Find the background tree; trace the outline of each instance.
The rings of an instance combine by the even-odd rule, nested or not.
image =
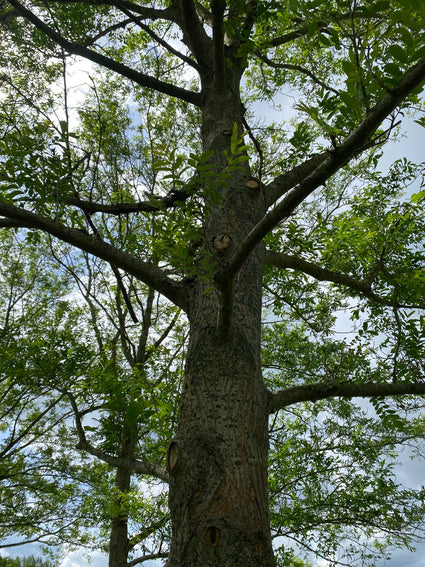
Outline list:
[[[162,309],[152,289],[143,301],[143,289],[138,289],[138,306],[132,313],[140,312],[143,317],[143,334],[135,339],[124,321],[119,290],[111,279],[114,275],[103,268],[95,277],[89,259],[61,250],[59,278],[51,271],[51,262],[59,252],[39,239],[36,244],[15,238],[7,231],[3,235],[3,251],[2,304],[5,308],[1,338],[1,413],[2,423],[0,532],[5,539],[0,546],[11,547],[37,541],[45,546],[109,550],[111,561],[127,563],[129,552],[139,560],[163,556],[161,536],[167,521],[164,498],[160,493],[148,495],[149,487],[145,482],[143,494],[134,479],[140,474],[152,473],[155,478],[166,478],[165,468],[152,467],[137,459],[142,454],[154,454],[159,461],[164,460],[164,448],[175,408],[175,390],[180,385],[178,358],[184,339],[180,333],[177,351],[173,347],[173,334],[177,321],[170,306]],[[173,316],[164,329],[168,313]],[[152,427],[145,426],[149,415]],[[168,342],[166,349],[161,346],[166,338]],[[114,305],[119,314],[110,312]],[[108,324],[108,317],[117,324]]]
[[[302,2],[178,1],[135,4],[130,2],[52,2],[42,5],[9,0],[2,5],[0,19],[9,54],[2,54],[2,140],[0,170],[2,228],[27,230],[31,242],[41,230],[55,239],[57,265],[70,267],[90,314],[85,334],[96,342],[96,380],[84,378],[80,387],[71,389],[69,374],[58,381],[74,412],[80,450],[131,460],[145,426],[154,435],[142,442],[142,473],[168,480],[171,533],[167,565],[275,565],[272,537],[286,536],[322,557],[348,564],[372,561],[390,543],[406,545],[422,533],[423,491],[396,486],[391,471],[394,446],[415,442],[419,450],[424,426],[419,412],[423,393],[424,290],[421,167],[401,159],[383,176],[376,171],[381,148],[394,135],[407,108],[421,109],[419,94],[425,78],[424,9],[421,2]],[[150,298],[155,291],[164,297],[164,314],[171,317],[158,333],[165,348],[169,325],[190,323],[183,390],[161,380],[162,421],[136,397],[145,380],[144,362],[154,360],[144,352]],[[93,71],[77,120],[67,98],[66,54],[80,56],[108,71]],[[288,120],[255,122],[256,100],[277,102],[283,89],[296,101]],[[114,527],[127,532],[129,475],[127,462],[117,469]],[[107,416],[88,437],[84,397],[109,396]],[[109,324],[118,331],[106,340],[97,311],[113,289],[118,290]],[[335,339],[335,320],[342,309],[353,322],[353,335],[342,342]],[[93,258],[79,269],[65,261],[68,244]],[[125,565],[129,546],[122,535],[120,551],[110,553],[110,565]],[[276,559],[283,565],[297,564],[286,540]],[[90,276],[104,269],[103,289],[89,287]],[[374,416],[349,400],[371,397]],[[113,423],[106,448],[99,449],[98,440]],[[137,286],[144,284],[147,302],[141,310]],[[168,445],[166,474],[158,468]],[[65,81],[64,95],[55,95],[59,78]],[[176,397],[180,396],[177,423],[173,423]]]
[[[22,558],[14,558],[0,556],[0,565],[3,567],[52,567],[52,563],[50,561],[41,559],[33,556],[29,556]]]

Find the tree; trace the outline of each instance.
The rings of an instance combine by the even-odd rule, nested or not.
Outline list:
[[[3,567],[52,567],[52,562],[43,560],[41,558],[32,556],[28,556],[21,559],[19,558],[13,558],[0,556],[0,565]]]
[[[2,304],[0,341],[1,347],[0,381],[2,394],[0,404],[1,428],[0,459],[0,531],[2,548],[36,541],[43,542],[72,541],[78,531],[79,542],[84,543],[84,528],[93,524],[94,518],[87,514],[87,487],[93,485],[93,480],[106,471],[92,468],[86,458],[69,461],[76,439],[68,434],[67,423],[72,415],[72,410],[66,402],[66,392],[70,383],[77,387],[79,375],[92,352],[83,345],[70,340],[78,322],[78,311],[70,309],[63,299],[70,287],[64,274],[54,272],[41,242],[35,243],[20,241],[10,232],[2,232],[2,276],[0,280],[0,294]]]
[[[2,55],[2,83],[8,88],[2,99],[1,226],[9,230],[27,230],[32,240],[40,231],[109,264],[121,302],[116,325],[133,323],[143,342],[143,326],[134,310],[138,280],[180,310],[181,322],[187,316],[189,335],[177,422],[167,449],[167,475],[172,536],[166,566],[221,565],[276,565],[271,536],[288,536],[334,561],[344,546],[345,561],[365,560],[388,540],[405,545],[422,532],[423,492],[399,488],[392,479],[390,458],[395,445],[423,437],[423,421],[418,413],[425,388],[421,354],[424,342],[422,221],[423,190],[406,191],[421,175],[421,167],[400,159],[386,175],[376,172],[381,148],[394,135],[407,109],[421,109],[420,90],[425,79],[424,8],[421,2],[390,1],[360,2],[289,2],[284,6],[272,1],[225,0],[134,3],[120,0],[96,2],[58,0],[44,4],[6,0],[1,7],[0,21],[9,53]],[[81,106],[76,127],[65,87],[62,115],[54,114],[58,77],[66,77],[66,55],[81,57],[108,71],[92,78],[91,94]],[[296,101],[290,121],[262,124],[255,122],[255,101],[276,101],[286,88]],[[359,325],[354,340],[336,341],[332,332],[337,311],[344,308]],[[364,415],[351,398],[370,398],[379,420]],[[144,457],[144,474],[158,476],[158,451]],[[80,448],[86,449],[77,401],[71,391]],[[297,564],[289,548],[280,552],[279,564]],[[125,565],[125,553],[110,561],[113,566]],[[147,413],[137,416],[139,427],[153,418]],[[28,77],[33,78],[34,88],[28,91]]]
[[[180,367],[166,368],[172,359],[175,365],[184,340],[178,328],[175,310],[169,306],[161,307],[152,288],[144,295],[144,290],[135,283],[132,289],[138,293],[138,304],[134,310],[143,320],[143,333],[135,336],[125,324],[125,316],[121,309],[119,289],[109,296],[114,287],[106,269],[74,254],[69,258],[62,246],[59,254],[51,242],[47,248],[39,238],[36,243],[16,238],[7,232],[2,235],[4,253],[0,291],[3,304],[0,366],[2,439],[0,445],[0,535],[9,539],[0,543],[0,547],[11,547],[37,541],[45,547],[108,549],[112,563],[126,562],[130,550],[140,559],[164,556],[160,533],[165,530],[164,495],[143,495],[131,477],[135,474],[154,473],[155,477],[164,478],[165,470],[137,460],[140,452],[163,460],[175,408],[175,390],[179,384]],[[52,260],[62,267],[59,274],[50,274]],[[175,330],[180,338],[177,352],[172,347]],[[155,525],[156,535],[151,535],[150,523]],[[75,281],[81,295],[71,286]],[[169,314],[172,320],[163,328]],[[150,428],[144,424],[150,416]],[[123,346],[121,355],[117,342]]]

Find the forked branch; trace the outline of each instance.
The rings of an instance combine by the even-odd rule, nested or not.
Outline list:
[[[270,210],[253,228],[229,262],[227,269],[229,275],[234,274],[239,270],[245,260],[261,240],[276,226],[285,219],[311,194],[322,185],[335,173],[349,162],[374,144],[373,136],[385,118],[389,116],[407,97],[425,81],[425,57],[422,57],[414,66],[409,69],[399,83],[378,102],[340,145],[328,151],[326,157],[314,169],[314,164],[306,168],[309,173]],[[275,195],[283,191],[286,178],[281,176],[273,182]]]
[[[79,410],[75,397],[71,392],[66,392],[74,412],[76,430],[78,437],[77,449],[83,450],[113,467],[119,467],[126,468],[137,474],[151,475],[165,482],[168,482],[168,474],[165,469],[152,463],[148,463],[138,460],[130,460],[123,458],[114,456],[92,445],[87,439],[81,417],[83,415]]]
[[[181,20],[179,24],[183,32],[183,39],[184,41],[191,51],[199,64],[203,67],[210,67],[210,57],[209,48],[210,40],[206,33],[198,16],[198,12],[196,4],[193,0],[180,0],[176,3],[180,6]]]
[[[307,176],[314,172],[317,167],[321,164],[329,157],[329,153],[327,151],[314,155],[313,156],[284,174],[278,176],[265,187],[267,208],[271,207],[277,200],[303,181]]]

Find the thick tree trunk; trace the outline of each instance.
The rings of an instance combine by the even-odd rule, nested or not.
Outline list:
[[[217,279],[215,288],[211,289],[211,283],[194,282],[192,291],[190,318],[191,332],[177,433],[169,448],[170,495],[169,502],[173,530],[172,545],[167,567],[235,567],[271,567],[274,563],[270,534],[267,485],[267,456],[268,450],[266,392],[262,379],[260,359],[261,293],[264,249],[260,245],[247,260],[232,283],[232,307],[223,304],[223,287]],[[249,167],[245,164],[224,180],[216,179],[214,184],[222,183],[222,201],[214,207],[206,221],[204,246],[210,249],[218,265],[225,269],[226,261],[264,211],[264,197],[260,189],[248,189]],[[218,173],[224,166],[223,149],[229,151],[230,135],[234,123],[240,124],[240,100],[222,100],[216,95],[204,110],[204,149],[214,149],[214,164]]]
[[[258,369],[243,333],[233,333],[224,346],[218,339],[214,329],[207,328],[199,332],[192,338],[178,432],[169,449],[170,489],[170,508],[173,525],[173,543],[168,567],[221,566],[266,567],[274,565],[271,549],[267,489],[267,427],[266,398],[262,383],[258,376]]]

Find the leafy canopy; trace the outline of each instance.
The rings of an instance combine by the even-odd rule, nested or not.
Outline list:
[[[229,261],[227,274],[233,275],[262,238],[267,246],[264,277],[263,378],[275,400],[270,421],[270,496],[271,526],[280,566],[301,566],[303,553],[349,565],[373,564],[392,546],[408,546],[423,535],[424,488],[400,486],[395,475],[396,448],[414,443],[420,457],[423,434],[422,399],[412,395],[397,399],[374,397],[368,407],[349,400],[370,382],[391,394],[397,384],[423,385],[424,332],[423,167],[400,156],[388,171],[379,172],[383,144],[399,135],[403,117],[414,111],[417,122],[424,126],[421,86],[425,78],[425,7],[422,1],[272,1],[186,2],[193,14],[185,14],[180,2],[58,2],[23,4],[11,0],[0,5],[0,25],[4,48],[0,56],[1,371],[1,446],[0,451],[1,535],[105,550],[112,520],[127,517],[132,561],[166,555],[170,539],[166,495],[165,452],[175,430],[187,336],[186,303],[181,287],[188,281],[203,281],[208,294],[217,291],[218,261],[204,240],[205,228],[224,202],[221,188],[249,164],[253,180],[265,190],[268,210]],[[212,64],[218,81],[229,70],[240,69],[243,118],[228,133],[229,143],[219,173],[213,163],[214,150],[205,147],[202,100],[207,95]],[[124,461],[132,479],[126,491],[118,487],[115,474]],[[322,392],[330,383],[343,396],[334,398]],[[339,335],[341,319],[351,332]]]

